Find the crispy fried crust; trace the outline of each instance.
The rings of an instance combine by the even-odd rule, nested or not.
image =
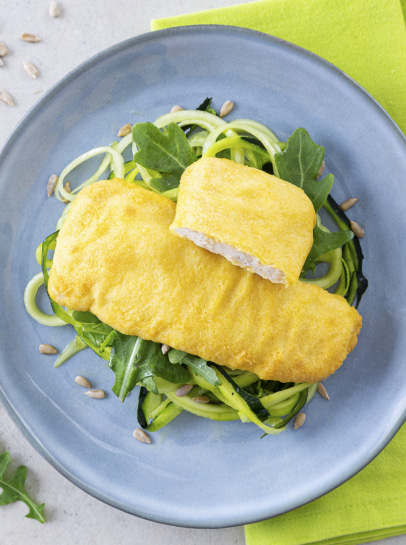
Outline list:
[[[171,227],[174,232],[208,249],[224,256],[232,262],[273,281],[292,285],[297,282],[304,263],[313,243],[313,231],[316,221],[316,216],[313,204],[301,188],[255,168],[248,167],[227,159],[207,157],[203,158],[189,166],[182,175],[175,219]]]
[[[175,216],[175,204],[163,197],[120,180],[97,182],[83,190],[75,200],[59,235],[49,282],[49,294],[55,301],[72,309],[92,312],[103,321],[123,333],[162,343],[232,368],[252,371],[262,378],[298,382],[314,382],[324,379],[336,370],[356,344],[362,317],[340,296],[330,294],[318,287],[299,282],[294,286],[286,288],[234,266],[225,259],[175,235],[169,228]]]

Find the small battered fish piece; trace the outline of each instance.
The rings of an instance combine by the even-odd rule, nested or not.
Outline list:
[[[101,320],[122,333],[165,344],[231,368],[251,371],[263,379],[272,379],[284,382],[314,382],[324,379],[336,370],[356,344],[361,325],[361,315],[340,296],[333,295],[318,287],[300,282],[290,287],[273,283],[232,264],[223,258],[175,235],[169,228],[174,219],[176,205],[167,198],[118,179],[94,183],[81,191],[73,203],[59,234],[48,286],[50,296],[58,303],[74,310],[92,312]]]
[[[181,178],[175,219],[170,228],[178,235],[191,240],[196,244],[224,257],[233,263],[274,282],[292,285],[297,282],[303,266],[313,244],[313,230],[316,223],[316,215],[312,202],[301,188],[255,168],[242,165],[227,159],[207,157],[195,162],[186,169]]]

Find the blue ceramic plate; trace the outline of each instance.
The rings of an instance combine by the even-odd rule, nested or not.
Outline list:
[[[0,261],[2,280],[0,382],[3,402],[33,445],[66,477],[92,495],[116,507],[151,520],[184,526],[213,528],[248,523],[283,513],[326,493],[359,471],[387,444],[405,419],[406,395],[405,366],[406,343],[405,296],[406,247],[405,185],[406,143],[403,134],[377,103],[361,88],[333,66],[306,51],[269,36],[237,28],[208,26],[173,29],[140,36],[108,49],[76,69],[43,98],[18,127],[0,157]],[[22,299],[26,282],[40,270],[34,259],[35,248],[54,228],[63,206],[45,193],[47,178],[85,150],[112,142],[123,123],[154,119],[177,104],[194,109],[207,96],[213,97],[216,109],[228,98],[237,104],[229,118],[250,118],[267,124],[284,141],[299,125],[307,128],[314,140],[326,148],[327,169],[335,174],[333,195],[339,202],[353,195],[360,199],[350,215],[364,227],[365,273],[371,285],[359,308],[365,321],[358,345],[340,370],[325,383],[332,401],[316,397],[308,407],[306,425],[295,433],[291,427],[280,436],[262,438],[257,426],[238,423],[215,423],[184,414],[153,437],[153,445],[140,444],[131,436],[136,420],[137,395],[131,395],[123,405],[111,392],[102,402],[88,399],[73,381],[77,374],[89,377],[94,386],[109,391],[114,376],[105,363],[87,350],[56,370],[52,358],[37,353],[41,341],[63,348],[73,337],[69,326],[51,329],[38,325],[26,315]]]

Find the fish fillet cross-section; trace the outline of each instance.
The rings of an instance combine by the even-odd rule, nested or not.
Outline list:
[[[289,285],[298,281],[304,263],[313,243],[313,231],[316,221],[316,216],[313,204],[301,188],[260,170],[225,159],[206,157],[192,164],[186,169],[181,178],[175,219],[170,228],[179,235],[189,239],[198,245],[223,256],[233,263],[272,281]]]
[[[179,237],[169,229],[174,219],[176,205],[166,198],[123,181],[115,179],[97,182],[81,191],[73,203],[59,234],[48,286],[50,296],[58,303],[74,310],[89,311],[120,332],[165,344],[231,368],[253,371],[261,378],[279,380],[283,382],[314,382],[324,379],[336,370],[356,344],[361,325],[361,315],[340,296],[331,294],[320,288],[300,282],[289,287],[273,283],[232,264],[222,257],[197,246],[192,242]]]

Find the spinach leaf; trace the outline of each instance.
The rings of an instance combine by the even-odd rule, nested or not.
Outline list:
[[[312,202],[316,212],[322,207],[333,185],[334,178],[332,174],[327,175],[324,179],[318,181],[317,178],[324,156],[324,148],[313,142],[307,131],[303,128],[299,128],[289,137],[286,149],[276,154],[275,159],[279,174],[281,178],[303,189]]]
[[[29,510],[27,516],[25,517],[37,520],[42,523],[46,521],[43,514],[44,504],[38,505],[29,496],[25,489],[25,482],[27,475],[27,468],[23,466],[18,467],[12,478],[8,480],[4,479],[4,474],[10,461],[10,456],[9,452],[5,452],[0,455],[0,487],[3,491],[0,495],[0,505],[6,505],[18,501],[22,501],[27,505]]]
[[[132,131],[133,140],[140,150],[133,156],[135,161],[146,168],[152,169],[162,173],[171,174],[179,179],[185,169],[197,159],[190,146],[184,133],[180,127],[174,123],[170,123],[167,128],[167,134],[162,133],[153,123],[145,122],[147,123],[139,123],[134,125]]]
[[[139,381],[151,391],[156,394],[159,393],[152,376],[156,375],[172,383],[182,383],[187,382],[190,378],[190,374],[186,368],[181,366],[171,364],[166,355],[162,354],[160,344],[150,341],[144,340],[138,337],[125,335],[117,332],[112,347],[109,365],[115,373],[115,382],[113,388],[113,392],[123,401]]]

